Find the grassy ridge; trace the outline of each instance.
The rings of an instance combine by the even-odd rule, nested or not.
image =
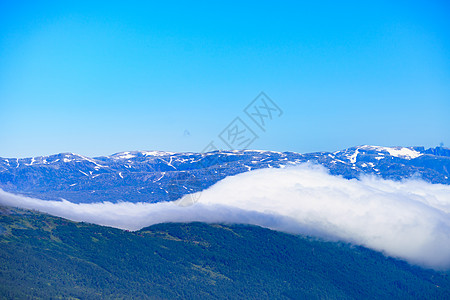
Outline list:
[[[201,223],[155,225],[136,232],[131,232],[84,223],[78,223],[31,211],[0,207],[0,296],[9,299],[17,298],[110,299],[184,298],[194,299],[227,298],[256,299],[279,298],[283,299],[310,298],[352,299],[371,298],[412,298],[443,299],[450,294],[450,280],[447,274],[411,266],[404,262],[386,257],[379,253],[360,247],[355,247],[345,244],[318,241],[309,238],[285,234],[254,226],[232,225],[209,225]]]

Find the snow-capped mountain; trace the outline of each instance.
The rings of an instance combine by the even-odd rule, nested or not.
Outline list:
[[[64,153],[48,156],[18,159],[0,158],[0,189],[9,192],[18,193],[43,199],[64,199],[78,203],[88,203],[106,201],[157,202],[175,200],[185,194],[201,190],[208,187],[227,176],[262,168],[281,168],[306,162],[318,163],[326,167],[334,175],[341,175],[346,178],[357,178],[364,174],[380,176],[384,178],[397,180],[414,176],[433,183],[450,184],[450,149],[441,147],[426,149],[422,147],[382,147],[365,145],[334,152],[320,152],[304,154],[297,153],[249,150],[235,151],[217,151],[206,153],[179,153],[155,151],[144,151],[122,152],[107,156],[91,158],[71,153]]]

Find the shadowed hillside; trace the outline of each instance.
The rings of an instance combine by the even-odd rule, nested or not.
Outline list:
[[[290,235],[253,226],[233,225],[209,225],[200,223],[180,224],[160,224],[135,232],[131,232],[83,223],[77,223],[31,211],[2,207],[0,211],[0,295],[7,298],[72,298],[86,299],[109,298],[255,298],[346,298],[350,299],[373,298],[443,298],[450,293],[450,281],[447,274],[410,266],[405,262],[385,257],[381,254],[361,247],[355,247],[345,244],[319,241],[304,237]]]

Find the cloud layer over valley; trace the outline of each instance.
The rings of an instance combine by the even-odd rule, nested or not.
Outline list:
[[[228,177],[206,190],[196,195],[189,195],[176,202],[152,203],[108,203],[76,204],[66,201],[47,201],[10,194],[0,190],[0,204],[38,210],[77,221],[83,221],[126,229],[134,230],[157,223],[168,222],[184,222],[197,221],[215,223],[237,223],[252,224],[292,233],[298,233],[362,245],[395,257],[404,259],[412,263],[435,268],[450,268],[450,185],[432,184],[416,179],[411,179],[399,182],[372,177],[348,180],[338,176],[332,176],[321,166],[305,164],[300,166],[282,169],[263,169]],[[196,204],[188,205],[191,197],[200,199]]]

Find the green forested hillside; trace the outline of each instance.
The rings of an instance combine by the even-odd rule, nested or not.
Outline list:
[[[136,232],[131,232],[84,223],[77,223],[31,211],[0,207],[0,298],[11,299],[129,299],[165,298],[202,299],[222,298],[245,299],[300,299],[304,298],[355,299],[381,298],[390,299],[408,298],[415,299],[444,299],[450,295],[450,282],[448,274],[410,266],[405,262],[385,257],[381,254],[361,247],[322,241],[277,232],[253,226],[235,225],[209,225],[200,223],[155,225]]]

